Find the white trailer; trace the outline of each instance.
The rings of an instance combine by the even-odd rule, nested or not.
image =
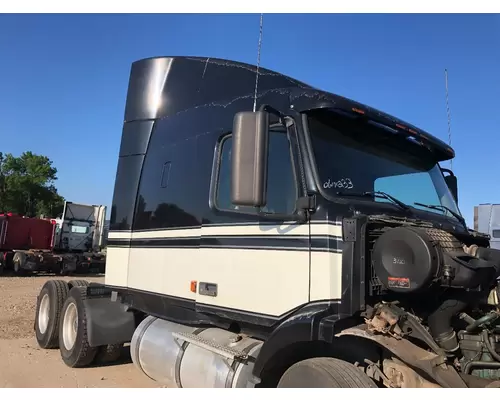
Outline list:
[[[500,249],[500,204],[485,203],[474,207],[474,230],[487,234],[491,237],[490,242],[491,248]]]

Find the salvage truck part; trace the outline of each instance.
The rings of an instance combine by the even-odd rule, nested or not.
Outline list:
[[[28,218],[18,215],[10,213],[0,214],[0,269],[12,269],[16,275],[22,275],[39,272],[49,272],[63,274],[74,272],[76,268],[75,259],[72,254],[58,254],[53,252],[55,229],[55,224],[47,220],[36,218]]]
[[[101,251],[103,229],[106,210],[106,206],[86,205],[66,201],[61,219],[30,218],[10,213],[0,214],[0,273],[5,269],[11,269],[17,275],[45,272],[67,275],[73,273],[86,274],[90,272],[105,272],[105,255]]]
[[[442,141],[412,125],[370,107],[312,87],[276,72],[260,69],[257,94],[254,98],[256,67],[227,60],[191,57],[156,57],[132,63],[108,236],[105,284],[74,285],[56,293],[55,286],[42,288],[36,312],[41,316],[46,293],[55,311],[45,312],[51,322],[37,322],[37,338],[42,348],[57,341],[64,362],[71,367],[83,367],[102,362],[98,354],[113,353],[115,360],[124,344],[130,344],[130,355],[138,370],[167,387],[497,387],[500,380],[499,287],[500,251],[489,248],[489,237],[468,229],[457,206],[457,178],[438,164],[454,157],[454,151]],[[50,325],[50,337],[38,332]]]
[[[67,275],[76,272],[77,258],[74,254],[60,254],[54,253],[50,250],[30,249],[26,250],[14,250],[12,258],[12,269],[16,275],[23,275],[36,272],[52,272],[61,275]]]
[[[103,243],[103,235],[106,212],[106,207],[101,205],[90,205],[65,201],[62,217],[51,220],[56,224],[56,229],[54,237],[54,251],[61,253],[73,254],[76,259],[75,271],[79,274],[87,274],[91,272],[105,273],[105,255],[100,251]]]

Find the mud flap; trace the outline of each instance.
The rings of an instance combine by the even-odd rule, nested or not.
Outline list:
[[[85,307],[87,319],[88,339],[89,345],[93,347],[125,343],[130,342],[136,327],[134,313],[126,311],[128,307],[119,302],[112,302],[109,297],[99,297],[97,298],[88,298],[83,301]]]

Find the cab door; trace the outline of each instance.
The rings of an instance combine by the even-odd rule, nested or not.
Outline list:
[[[221,310],[249,318],[256,317],[276,319],[293,309],[309,301],[310,251],[309,223],[298,223],[290,218],[286,220],[263,218],[255,208],[233,206],[231,202],[230,191],[232,152],[232,135],[221,136],[215,155],[214,170],[212,174],[212,223],[203,225],[201,230],[200,265],[197,275],[196,307],[200,310],[206,309]],[[269,137],[267,204],[261,211],[273,215],[294,214],[297,198],[302,194],[293,137],[282,127],[271,129]]]

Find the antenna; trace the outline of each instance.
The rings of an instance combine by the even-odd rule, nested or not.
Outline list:
[[[448,143],[451,148],[451,118],[449,105],[448,92],[448,72],[446,68],[445,71],[445,80],[446,100],[447,113],[448,125]],[[450,170],[452,170],[452,159],[450,159]]]
[[[258,89],[259,69],[260,65],[261,47],[262,43],[263,23],[263,13],[261,13],[260,16],[260,27],[259,31],[258,50],[257,58],[256,77],[255,85],[254,98],[253,111],[255,112],[256,110],[257,96]]]

